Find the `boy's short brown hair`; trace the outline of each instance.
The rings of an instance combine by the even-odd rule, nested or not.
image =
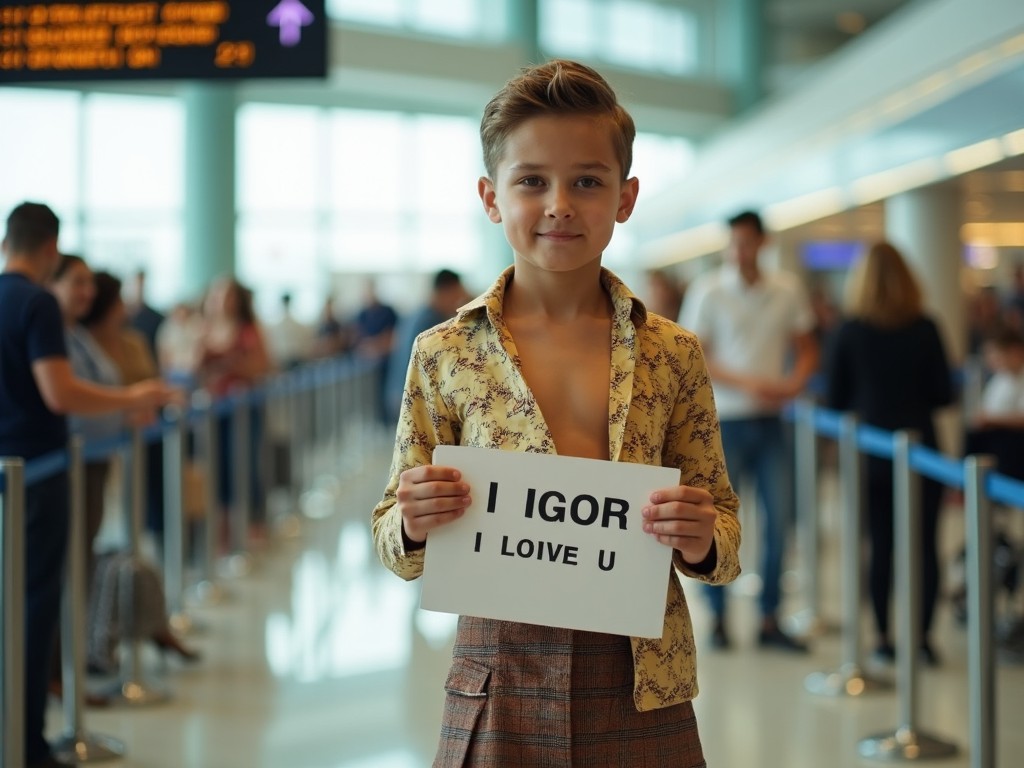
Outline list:
[[[605,79],[593,69],[573,61],[554,59],[544,64],[524,69],[521,74],[507,82],[485,107],[480,128],[485,166],[489,177],[493,180],[508,136],[516,127],[529,118],[546,115],[590,115],[610,118],[612,125],[611,135],[615,152],[621,166],[623,180],[628,177],[632,161],[632,147],[636,132],[633,120],[627,111],[618,103],[615,93]]]

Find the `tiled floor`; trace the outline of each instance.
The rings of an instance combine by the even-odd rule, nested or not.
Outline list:
[[[146,655],[147,668],[174,690],[171,703],[144,709],[88,710],[86,727],[121,739],[127,744],[127,759],[110,765],[137,768],[417,768],[431,764],[455,619],[418,610],[418,587],[386,572],[377,562],[369,534],[368,513],[379,496],[388,462],[384,449],[356,472],[317,498],[334,513],[318,519],[305,519],[299,538],[275,542],[247,577],[226,583],[234,597],[227,604],[192,612],[208,629],[190,640],[205,656],[194,668]],[[709,766],[716,768],[844,768],[874,764],[858,758],[856,744],[861,737],[896,728],[899,708],[896,694],[888,692],[853,701],[816,698],[802,689],[806,674],[835,667],[839,659],[839,636],[822,635],[807,658],[759,651],[753,647],[754,617],[749,581],[734,590],[732,620],[737,649],[718,654],[702,645],[708,621],[698,592],[687,585],[699,638],[701,696],[695,702]],[[920,726],[960,744],[961,755],[937,764],[955,768],[969,767],[965,635],[944,609],[938,642],[945,664],[921,673]],[[1024,666],[1001,666],[999,672],[997,732],[999,767],[1024,766],[1024,729],[1020,728],[1024,694]],[[822,589],[827,606],[835,604],[834,554],[825,546]],[[60,730],[61,715],[55,704],[49,721],[55,733]]]

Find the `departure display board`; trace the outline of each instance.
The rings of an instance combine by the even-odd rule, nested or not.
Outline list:
[[[324,77],[327,69],[327,27],[325,0],[212,0],[197,2],[15,2],[0,0],[0,83],[129,79],[214,79]]]

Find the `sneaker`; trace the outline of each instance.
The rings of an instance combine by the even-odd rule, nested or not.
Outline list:
[[[801,641],[787,634],[777,626],[769,628],[762,628],[759,635],[759,645],[763,648],[769,648],[787,651],[797,653],[807,653],[808,649],[807,645]]]
[[[721,650],[728,650],[731,646],[731,642],[725,627],[724,621],[719,619],[715,623],[711,636],[711,646],[716,649]]]

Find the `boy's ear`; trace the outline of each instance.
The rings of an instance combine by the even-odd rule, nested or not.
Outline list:
[[[638,178],[634,177],[623,181],[620,193],[619,207],[617,211],[616,218],[616,223],[624,223],[629,219],[635,206],[639,187],[639,183]]]
[[[490,220],[494,223],[502,223],[501,215],[496,203],[496,195],[493,182],[488,177],[481,177],[478,181],[478,193],[483,204],[485,212]]]

